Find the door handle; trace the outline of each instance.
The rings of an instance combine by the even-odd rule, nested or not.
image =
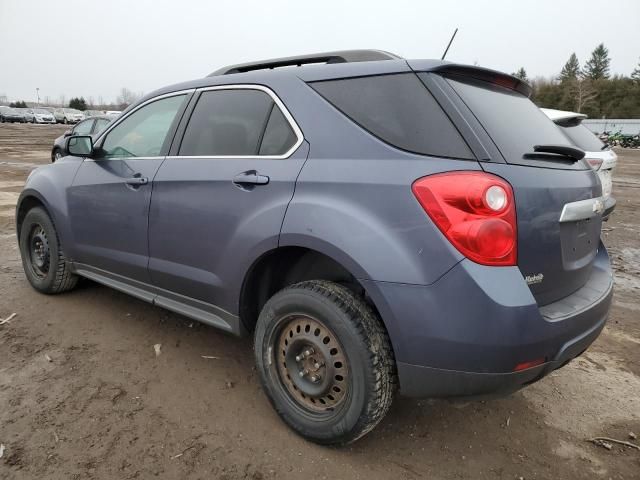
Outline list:
[[[149,181],[147,177],[138,176],[134,176],[125,180],[125,183],[129,185],[137,186],[144,185],[148,184],[148,180]]]
[[[258,174],[256,170],[250,170],[236,175],[233,179],[233,183],[239,186],[256,185],[265,185],[269,183],[270,179],[268,176]]]

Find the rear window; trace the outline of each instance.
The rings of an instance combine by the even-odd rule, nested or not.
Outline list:
[[[339,110],[364,129],[385,142],[403,150],[421,154],[454,158],[473,159],[474,156],[458,131],[433,97],[414,73],[407,73],[313,82],[309,85]]]
[[[523,160],[525,154],[532,154],[534,145],[553,144],[572,145],[561,131],[530,99],[518,92],[496,85],[485,82],[469,79],[459,80],[448,77],[448,81],[478,119],[500,150],[507,162],[514,163],[527,164]]]
[[[581,124],[568,126],[562,125],[560,127],[567,137],[579,148],[586,151],[601,151],[605,144],[593,133],[588,128]]]

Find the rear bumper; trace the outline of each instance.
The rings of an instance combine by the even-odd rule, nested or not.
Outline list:
[[[609,196],[605,201],[604,210],[602,215],[603,219],[603,221],[607,221],[612,212],[615,210],[616,204],[617,203],[615,199],[611,196]]]
[[[539,308],[517,267],[486,267],[464,260],[433,284],[428,286],[403,285],[369,281],[363,282],[386,323],[396,357],[401,393],[406,396],[429,397],[473,396],[512,392],[543,377],[582,353],[599,335],[606,322],[613,294],[613,284],[608,254],[601,244],[589,283],[572,295],[553,304]],[[517,364],[541,359],[543,364],[524,370],[514,371]]]

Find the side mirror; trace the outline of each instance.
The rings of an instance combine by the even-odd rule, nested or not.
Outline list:
[[[69,154],[75,156],[86,157],[91,155],[93,151],[93,144],[92,137],[87,135],[88,136],[71,136],[67,138],[66,143],[66,149]]]

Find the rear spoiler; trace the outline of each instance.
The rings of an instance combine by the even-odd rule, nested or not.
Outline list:
[[[532,95],[532,88],[529,84],[514,76],[490,69],[474,66],[445,62],[437,64],[430,62],[427,64],[420,61],[409,61],[408,63],[414,71],[427,71],[439,73],[447,75],[456,75],[479,80],[502,86],[518,92],[528,97]]]

